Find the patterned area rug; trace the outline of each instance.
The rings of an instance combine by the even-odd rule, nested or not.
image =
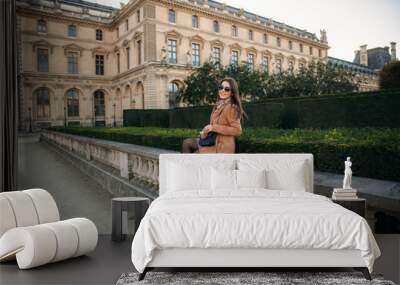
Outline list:
[[[137,285],[154,284],[161,285],[165,284],[178,285],[192,284],[235,285],[257,284],[280,285],[315,284],[334,285],[356,285],[360,284],[377,285],[396,285],[392,281],[384,280],[382,276],[372,274],[372,281],[366,280],[361,272],[155,272],[149,271],[144,280],[138,281],[139,273],[132,273],[122,274],[115,285]]]

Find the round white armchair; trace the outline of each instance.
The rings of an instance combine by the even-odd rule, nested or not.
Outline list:
[[[0,262],[16,259],[20,269],[26,269],[86,254],[95,249],[98,241],[98,232],[94,223],[86,218],[77,218],[61,221],[56,203],[50,193],[42,189],[28,189],[30,190],[7,192],[0,193]]]

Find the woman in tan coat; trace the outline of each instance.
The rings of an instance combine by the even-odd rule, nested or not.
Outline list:
[[[217,133],[215,146],[199,146],[199,138],[188,138],[183,141],[182,148],[182,153],[190,153],[194,152],[203,153],[235,153],[235,137],[239,137],[242,132],[241,124],[240,122],[243,116],[246,115],[242,107],[237,82],[232,78],[226,78],[221,80],[218,93],[219,99],[212,111],[210,118],[210,124],[204,127],[201,132],[201,137],[206,137],[208,133],[212,131]]]

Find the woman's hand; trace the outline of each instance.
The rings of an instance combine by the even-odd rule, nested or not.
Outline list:
[[[209,124],[205,126],[202,131],[205,136],[210,132],[212,131],[212,126],[213,125]]]

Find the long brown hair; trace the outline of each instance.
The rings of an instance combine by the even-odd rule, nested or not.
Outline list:
[[[238,84],[235,79],[234,79],[230,77],[226,77],[219,82],[219,86],[220,85],[225,81],[229,83],[232,94],[231,97],[233,105],[234,103],[238,108],[238,117],[241,121],[243,118],[243,114],[247,119],[248,117],[244,110],[242,106],[241,101]]]

